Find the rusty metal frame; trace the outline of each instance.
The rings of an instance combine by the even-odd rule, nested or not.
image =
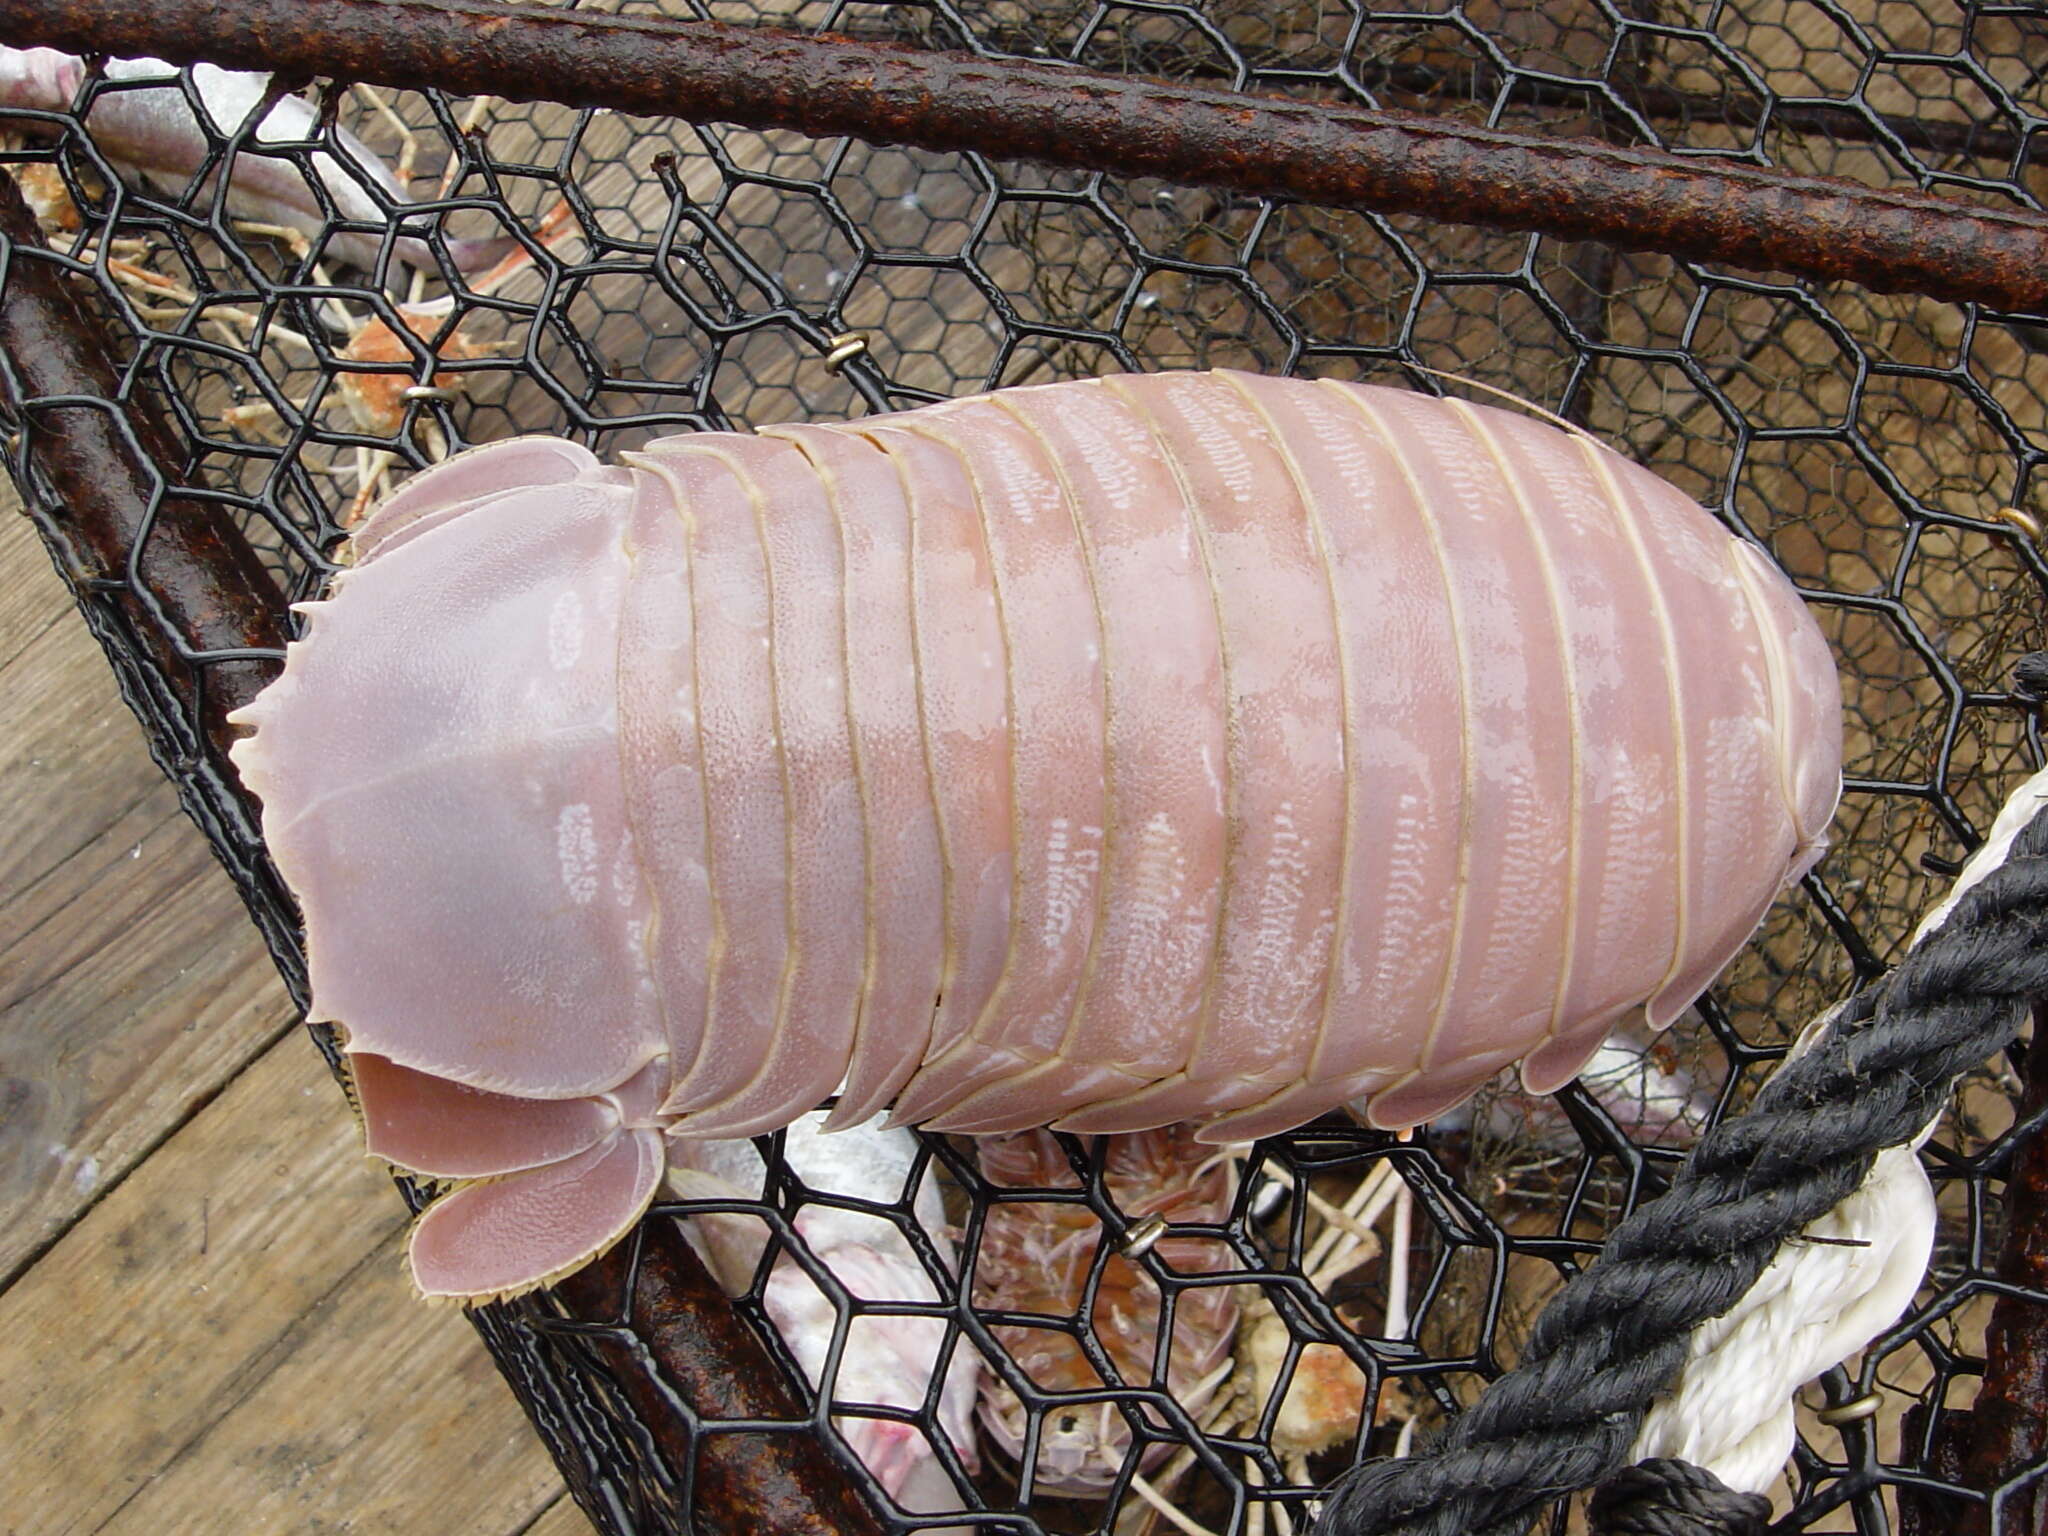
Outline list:
[[[1657,150],[1481,127],[1448,120],[1118,76],[1030,60],[994,59],[700,21],[682,22],[465,0],[9,0],[2,17],[11,42],[317,76],[790,130],[1222,187],[1242,192],[1604,243],[1618,247],[2026,312],[2048,311],[2048,216]]]
[[[2026,1092],[2015,1107],[2019,1122],[2009,1142],[2005,1167],[2007,1224],[1996,1262],[1996,1279],[2012,1289],[1999,1292],[1986,1326],[1983,1380],[1971,1407],[1916,1406],[1908,1411],[1904,1433],[1929,1445],[1931,1463],[1942,1477],[1966,1487],[1989,1490],[2008,1484],[2039,1463],[2048,1444],[2048,1412],[2044,1412],[2043,1383],[2048,1381],[2048,1325],[2022,1298],[2026,1289],[2048,1283],[2048,1005],[2035,1003],[2032,1036],[2021,1063]],[[1898,1491],[1902,1536],[2004,1536],[2008,1533],[2041,1530],[2048,1521],[2048,1481],[2037,1477],[2021,1488],[2007,1490],[2000,1504],[1963,1505],[1907,1485]]]

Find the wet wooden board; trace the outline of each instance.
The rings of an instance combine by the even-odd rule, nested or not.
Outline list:
[[[552,1536],[589,1529],[475,1336],[456,1310],[424,1307],[408,1296],[397,1260],[405,1213],[386,1179],[363,1160],[345,1104],[305,1039],[232,887],[150,760],[106,665],[8,492],[0,506],[0,1381],[0,1536],[74,1532],[371,1531],[413,1536],[457,1530],[512,1536],[547,1518]]]

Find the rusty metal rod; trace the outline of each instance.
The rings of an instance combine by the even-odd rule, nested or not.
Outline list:
[[[1980,121],[1924,119],[1866,109],[1848,101],[1769,102],[1748,94],[1716,95],[1642,83],[1618,85],[1618,97],[1643,117],[1658,122],[1750,128],[1765,124],[1778,133],[1825,136],[1845,142],[1878,143],[1889,137],[1908,149],[1938,156],[2032,165],[2048,163],[2048,136],[2021,134]],[[1512,98],[1517,104],[1590,113],[1612,110],[1594,82],[1516,81]],[[1368,68],[1357,71],[1367,86],[1383,81],[1386,88],[1417,101],[1446,98],[1457,72],[1424,65]],[[1495,72],[1477,71],[1475,85],[1496,90],[1503,83]]]
[[[1908,1416],[1907,1443],[1928,1433],[1932,1473],[1979,1494],[2007,1487],[2003,1516],[1995,1533],[1990,1507],[1903,1484],[1897,1492],[1904,1536],[2032,1536],[2048,1528],[2048,1491],[2039,1480],[2022,1480],[2048,1450],[2048,1307],[2024,1293],[2048,1291],[2048,1130],[2037,1129],[2017,1145],[2006,1172],[2004,1207],[2006,1229],[1994,1273],[2014,1289],[1999,1294],[1985,1329],[1983,1381],[1970,1408],[1947,1408],[1940,1402],[1930,1406],[1917,1404]],[[2024,1064],[2025,1092],[2016,1110],[2021,1121],[2038,1121],[2048,1110],[2048,1005],[2035,1004],[2034,1031]]]
[[[882,1536],[883,1526],[847,1473],[807,1425],[808,1414],[766,1346],[737,1312],[669,1216],[649,1216],[635,1238],[557,1284],[556,1295],[582,1319],[614,1318],[632,1336],[596,1335],[585,1341],[610,1369],[614,1383],[659,1445],[670,1469],[690,1487],[688,1507],[674,1512],[677,1528],[705,1536]],[[788,1426],[775,1430],[715,1429],[720,1420],[781,1420]],[[661,1366],[659,1380],[649,1369],[650,1358]]]
[[[2048,312],[2048,217],[1717,160],[1104,74],[1034,62],[975,57],[759,29],[454,0],[4,0],[0,24],[9,42],[353,79],[390,87],[498,95],[921,147],[1231,188],[1242,192],[1607,243],[1613,246],[2033,313]]]
[[[219,766],[235,733],[224,719],[278,673],[278,660],[233,654],[253,650],[281,651],[287,639],[283,595],[222,503],[177,493],[186,452],[156,403],[143,390],[123,391],[120,370],[80,300],[87,283],[69,276],[44,244],[37,222],[13,180],[0,172],[0,257],[4,257],[4,297],[0,297],[0,401],[22,430],[9,455],[28,506],[63,572],[102,630],[118,626],[122,653],[146,659],[148,674],[123,677],[180,718],[189,736],[182,749],[195,756],[210,748]]]
[[[1827,137],[1842,142],[1886,145],[1888,141],[1935,156],[2024,165],[2048,164],[2048,135],[2026,135],[1979,120],[1919,118],[1874,110],[1851,100],[1786,102],[1744,94],[1712,94],[1628,79],[1625,72],[1606,78],[1574,79],[1509,75],[1488,62],[1457,55],[1436,63],[1428,55],[1418,61],[1361,61],[1353,66],[1350,77],[1392,107],[1418,112],[1492,102],[1505,94],[1515,109],[1532,108],[1556,114],[1618,118],[1613,99],[1648,121],[1709,128],[1754,128],[1765,124],[1778,134]],[[1227,81],[1231,74],[1211,61],[1175,59],[1169,73],[1178,80]],[[1133,73],[1147,73],[1148,53],[1134,50],[1127,61]]]

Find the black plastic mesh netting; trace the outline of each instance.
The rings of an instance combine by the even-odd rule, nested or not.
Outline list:
[[[1509,1364],[1533,1314],[1632,1203],[1653,1196],[1702,1122],[1745,1102],[1802,1023],[1888,964],[2041,748],[2029,711],[2009,692],[2012,663],[2042,645],[2048,565],[2031,537],[2048,512],[2048,320],[1399,216],[1289,206],[1182,185],[619,114],[346,87],[323,98],[429,211],[407,225],[430,245],[523,230],[528,259],[454,283],[446,259],[415,269],[386,227],[305,238],[249,221],[206,167],[146,183],[69,113],[7,112],[4,162],[39,200],[51,246],[75,259],[135,387],[167,405],[188,458],[177,473],[244,525],[288,603],[319,592],[351,507],[452,448],[524,432],[563,432],[611,454],[665,432],[853,416],[990,387],[1131,370],[1215,366],[1513,393],[1587,427],[1760,542],[1808,595],[1844,669],[1848,781],[1831,852],[1690,1017],[1657,1042],[1622,1042],[1589,1085],[1531,1102],[1506,1085],[1409,1141],[1329,1122],[1258,1146],[1179,1193],[1171,1233],[1139,1257],[1119,1254],[1166,1187],[1103,1173],[1110,1148],[1059,1143],[1064,1191],[1029,1208],[1080,1243],[1089,1294],[1014,1303],[1118,1383],[1056,1398],[1018,1362],[1027,1350],[934,1261],[950,1349],[979,1352],[1048,1439],[1113,1405],[1098,1497],[1044,1493],[987,1436],[962,1496],[988,1531],[1301,1530],[1316,1490],[1345,1466],[1439,1425]],[[620,9],[792,26],[1449,115],[2038,210],[2048,203],[2048,15],[2038,6],[1847,0],[1292,0],[703,5],[671,0]],[[1935,1260],[1914,1313],[1826,1390],[1838,1401],[1887,1388],[1880,1415],[1830,1429],[1810,1412],[1779,1502],[1788,1529],[1896,1529],[1900,1483],[1936,1483],[1938,1412],[1972,1402],[1994,1297],[2031,1301],[2030,1327],[2048,1330],[2048,1296],[1998,1274],[2018,1076],[1998,1061],[1976,1075],[1926,1154],[1943,1212]],[[629,1342],[536,1299],[482,1310],[478,1323],[593,1519],[613,1532],[690,1529],[694,1478],[641,1422],[620,1373],[652,1369]],[[292,913],[190,717],[112,612],[120,581],[82,591],[166,768],[178,779],[302,992]],[[989,1228],[997,1203],[969,1142],[930,1140],[961,1256],[987,1287],[1008,1270]],[[1148,1282],[1183,1330],[1215,1334],[1201,1382],[1169,1381],[1165,1351],[1109,1341],[1107,1294],[1157,1342]],[[763,1210],[786,1245],[809,1194],[775,1161]],[[315,170],[319,129],[262,157]],[[1293,1376],[1311,1372],[1325,1399],[1280,1413]],[[703,1509],[699,1529],[748,1529],[753,1512]],[[759,1322],[765,1267],[740,1305]]]

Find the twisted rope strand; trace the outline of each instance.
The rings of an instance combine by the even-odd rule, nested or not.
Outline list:
[[[1589,1505],[1589,1519],[1601,1536],[1761,1536],[1769,1520],[1772,1505],[1767,1497],[1730,1490],[1710,1472],[1682,1460],[1659,1458],[1623,1470],[1601,1487]]]
[[[1764,1272],[1781,1244],[1860,1187],[1880,1149],[1910,1141],[1946,1103],[1955,1079],[2006,1046],[2019,1032],[2029,998],[2048,995],[2048,810],[2022,830],[2005,862],[1959,899],[1945,924],[1921,942],[1889,976],[1857,996],[1814,1049],[1785,1065],[1760,1091],[1749,1111],[1704,1135],[1664,1196],[1639,1210],[1612,1233],[1598,1263],[1569,1282],[1539,1317],[1518,1366],[1492,1384],[1432,1447],[1411,1458],[1364,1463],[1332,1486],[1314,1536],[1466,1536],[1536,1512],[1543,1503],[1621,1471],[1648,1407],[1678,1376],[1693,1328],[1728,1311]]]

